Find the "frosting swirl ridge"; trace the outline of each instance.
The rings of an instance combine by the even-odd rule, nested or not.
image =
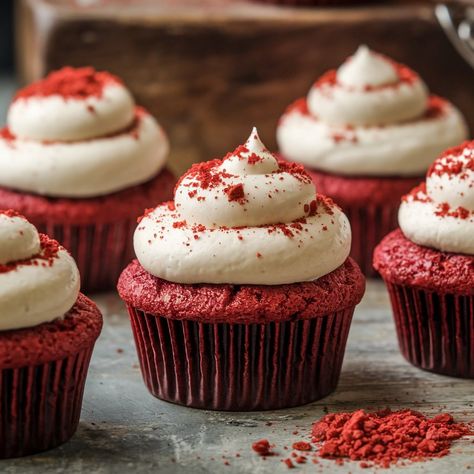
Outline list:
[[[474,254],[474,141],[470,141],[452,149],[448,150],[435,161],[427,173],[426,182],[414,189],[411,193],[404,197],[399,212],[399,225],[407,238],[417,244],[435,248],[442,251],[470,254]]]
[[[456,145],[468,137],[466,124],[460,112],[446,100],[430,94],[420,76],[407,67],[362,46],[359,50],[336,70],[328,71],[311,88],[307,97],[290,106],[281,119],[277,129],[277,140],[281,151],[285,157],[311,167],[332,173],[349,175],[402,176],[414,176],[424,173],[435,157],[445,149]]]
[[[0,331],[17,329],[35,326],[62,317],[74,304],[78,297],[80,282],[79,273],[76,265],[70,254],[55,241],[37,232],[36,228],[22,217],[13,211],[0,211]]]
[[[133,98],[128,90],[119,79],[108,73],[96,71],[92,68],[64,68],[19,91],[9,109],[7,120],[8,126],[0,132],[0,165],[9,171],[0,177],[0,185],[24,191],[37,193],[53,197],[92,197],[107,194],[144,182],[156,175],[164,165],[168,149],[168,143],[164,132],[151,115],[135,105]]]
[[[263,145],[254,129],[245,145],[239,147],[223,159],[195,165],[180,179],[175,192],[175,201],[159,206],[145,215],[137,227],[134,238],[135,251],[142,266],[150,273],[166,280],[182,283],[218,283],[271,285],[313,280],[333,271],[345,261],[349,253],[351,237],[349,223],[343,212],[328,199],[317,195],[310,178],[302,167],[278,161]]]

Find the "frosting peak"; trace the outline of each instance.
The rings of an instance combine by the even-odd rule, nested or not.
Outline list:
[[[399,213],[399,220],[400,226],[407,238],[418,244],[436,248],[443,251],[474,254],[474,140],[455,148],[448,150],[434,162],[427,174],[426,182],[416,188],[408,195],[404,197]]]
[[[316,279],[334,270],[344,262],[350,251],[350,228],[347,219],[340,209],[328,199],[318,195],[310,177],[301,166],[278,161],[263,145],[254,128],[248,141],[223,159],[194,165],[181,179],[176,187],[174,203],[162,204],[141,219],[134,236],[135,251],[142,266],[152,274],[163,279],[183,283],[214,283],[275,285]]]
[[[265,148],[254,129],[245,145],[239,147],[221,161],[217,160],[193,166],[181,179],[176,189],[175,196],[176,208],[188,223],[205,225],[210,228],[270,225],[294,221],[308,215],[311,202],[315,200],[316,190],[310,178],[302,168],[281,163]]]
[[[74,304],[78,297],[80,282],[79,273],[76,265],[70,254],[55,241],[37,232],[36,228],[24,218],[13,211],[0,211],[0,331],[30,327],[62,317]]]
[[[373,87],[378,87],[397,83],[399,79],[398,73],[392,62],[380,55],[373,52],[365,45],[361,45],[355,54],[343,63],[339,68],[337,72],[337,79],[339,83],[345,86],[358,88]]]

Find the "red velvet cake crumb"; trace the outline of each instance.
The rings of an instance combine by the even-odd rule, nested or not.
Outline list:
[[[254,451],[261,456],[266,456],[273,455],[269,441],[267,439],[263,439],[253,443],[252,446],[253,451]]]
[[[135,260],[123,271],[118,284],[119,294],[125,302],[148,313],[163,315],[171,319],[183,319],[201,322],[216,323],[257,323],[314,318],[352,307],[361,300],[365,287],[365,280],[357,265],[349,258],[345,263],[332,272],[314,281],[282,285],[183,284],[173,283],[151,275]]]
[[[392,283],[402,285],[407,285],[425,289],[443,294],[450,293],[465,295],[474,295],[474,256],[443,252],[430,248],[418,245],[412,242],[405,237],[399,228],[385,237],[375,250],[374,255],[374,267],[382,274],[383,278]]]
[[[89,97],[101,97],[103,92],[104,87],[110,84],[123,84],[118,77],[106,72],[99,72],[91,67],[75,68],[69,67],[65,67],[57,71],[51,73],[43,79],[33,83],[22,89],[16,95],[14,100],[33,97],[47,97],[53,95],[59,95],[66,99],[85,99]]]

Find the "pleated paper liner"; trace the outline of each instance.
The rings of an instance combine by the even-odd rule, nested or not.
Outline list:
[[[39,231],[60,242],[71,254],[76,261],[81,277],[81,287],[84,292],[93,292],[105,290],[115,287],[121,271],[134,258],[133,241],[133,236],[136,226],[136,219],[124,219],[118,222],[102,224],[98,222],[90,225],[46,224],[35,223]]]
[[[0,458],[13,458],[41,452],[55,447],[67,441],[76,431],[80,417],[83,395],[87,372],[94,345],[72,356],[40,365],[0,370]]]
[[[467,378],[474,378],[474,296],[447,294],[443,294],[416,288],[386,282],[392,304],[397,333],[401,352],[408,361],[414,365],[428,371],[451,376]]]
[[[157,315],[145,313],[129,305],[129,312],[142,373],[146,386],[154,396],[173,403],[204,409],[239,411],[279,409],[306,404],[324,397],[334,391],[337,385],[354,308],[305,320],[256,324],[204,323],[171,319]]]

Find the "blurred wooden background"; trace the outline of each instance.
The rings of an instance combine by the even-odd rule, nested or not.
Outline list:
[[[433,11],[433,2],[391,1],[344,8],[286,8],[234,0],[19,0],[17,12],[17,58],[21,81],[27,82],[40,77],[50,70],[66,65],[90,65],[113,72],[122,77],[134,93],[138,101],[152,111],[168,131],[172,142],[171,167],[180,173],[193,162],[220,156],[245,140],[252,126],[256,125],[268,146],[275,147],[275,126],[280,115],[290,102],[306,93],[314,80],[325,70],[336,66],[362,43],[411,66],[423,76],[433,92],[448,97],[462,109],[474,131],[474,95],[472,91],[474,72],[458,55],[437,23]]]

